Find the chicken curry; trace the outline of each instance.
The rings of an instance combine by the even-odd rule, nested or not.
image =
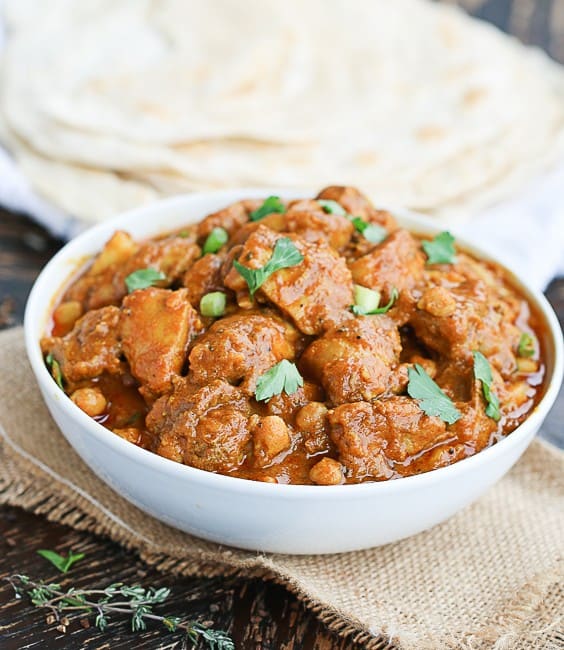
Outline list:
[[[508,434],[524,420],[541,397],[544,366],[539,341],[541,322],[499,265],[478,260],[459,248],[448,231],[429,239],[400,228],[391,213],[377,209],[355,188],[333,186],[323,189],[316,198],[283,201],[277,197],[236,202],[178,231],[140,242],[119,230],[81,274],[69,285],[53,311],[50,332],[41,342],[47,365],[58,384],[84,412],[125,440],[172,460],[211,472],[272,483],[329,485],[387,480],[428,471],[473,455]]]

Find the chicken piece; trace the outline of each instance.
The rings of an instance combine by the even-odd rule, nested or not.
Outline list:
[[[391,397],[370,403],[360,402],[344,404],[329,412],[329,420],[331,428],[330,436],[337,449],[340,460],[346,468],[347,478],[357,482],[369,479],[381,480],[390,478],[395,474],[394,463],[405,463],[410,457],[429,449],[439,442],[454,436],[452,430],[448,431],[446,425],[440,418],[426,415],[419,407],[416,401],[406,397]]]
[[[91,379],[99,376],[103,373],[117,374],[121,372],[120,356],[122,351],[118,335],[118,327],[120,311],[117,307],[110,306],[99,309],[89,311],[76,322],[72,330],[66,336],[43,339],[41,348],[46,352],[51,352],[55,360],[60,364],[62,375],[67,382],[74,383],[86,379]]]
[[[198,224],[197,228],[198,238],[202,244],[214,228],[220,227],[227,231],[230,237],[242,226],[249,221],[249,215],[262,204],[262,200],[244,200],[235,203],[207,216]]]
[[[425,258],[417,241],[408,231],[401,229],[396,231],[370,252],[350,264],[353,280],[358,284],[381,292],[383,305],[388,302],[393,288],[399,290],[399,298],[390,314],[400,325],[404,324],[409,318],[415,307],[417,300],[415,293],[417,289],[423,282]]]
[[[180,237],[168,237],[160,240],[146,242],[140,245],[132,243],[129,249],[123,244],[120,255],[114,252],[111,256],[102,254],[97,258],[89,271],[70,289],[65,298],[69,300],[80,300],[85,310],[94,309],[108,305],[118,305],[127,293],[125,279],[133,272],[147,268],[152,268],[163,273],[167,277],[159,285],[168,286],[179,279],[200,255],[200,249],[188,239]],[[109,248],[116,235],[105,245]],[[129,250],[129,254],[124,253]]]
[[[250,311],[245,311],[217,320],[195,344],[189,356],[190,367],[189,378],[197,384],[202,385],[216,379],[221,379],[234,385],[240,385],[241,389],[249,393],[254,393],[258,377],[281,360],[295,358],[300,335],[291,325],[270,314]]]
[[[219,256],[214,254],[206,254],[194,263],[183,276],[182,284],[187,289],[189,301],[194,308],[199,309],[200,300],[206,294],[213,291],[217,291],[222,289],[221,274],[221,268],[224,260]]]
[[[350,241],[354,228],[350,220],[344,216],[333,213],[327,213],[316,200],[302,200],[293,202],[284,216],[286,225],[285,230],[296,233],[306,241],[326,243],[338,250],[344,248]]]
[[[365,400],[369,401],[384,393],[391,385],[392,373],[398,364],[401,348],[399,332],[394,322],[385,315],[353,318],[313,342],[304,352],[300,361],[300,368],[305,375],[312,377],[322,385],[331,403],[335,405],[353,401]]]
[[[394,218],[389,212],[382,210],[377,210],[365,196],[355,188],[343,186],[330,186],[325,188],[317,195],[316,199],[333,200],[340,204],[348,214],[354,217],[360,217],[369,222],[383,227],[390,232],[397,230],[397,224]]]
[[[452,361],[459,359],[466,363],[471,363],[472,358],[471,353],[476,350],[482,352],[501,373],[506,378],[510,378],[517,367],[514,351],[518,346],[520,330],[504,317],[500,301],[495,294],[481,279],[467,278],[447,289],[443,287],[436,287],[426,290],[415,311],[409,321],[417,336],[428,348],[437,352],[443,357]],[[434,299],[439,290],[441,299],[438,303]],[[445,311],[442,315],[438,306],[442,306]],[[433,300],[426,298],[432,294]]]
[[[146,418],[147,429],[156,437],[158,454],[170,459],[204,470],[222,473],[228,473],[241,465],[249,452],[251,436],[249,421],[251,414],[249,400],[242,390],[220,380],[216,380],[196,391],[188,380],[183,378],[174,380],[172,393],[157,400]]]
[[[318,334],[347,317],[347,309],[352,304],[353,298],[351,275],[345,261],[328,245],[307,242],[293,234],[288,236],[304,257],[303,261],[295,266],[278,270],[265,280],[256,295],[268,299],[293,320],[298,328],[304,333],[309,335]],[[255,269],[263,267],[270,259],[276,242],[281,235],[261,225],[247,240],[239,257],[239,263],[250,268]],[[244,279],[235,268],[232,268],[225,279],[225,285],[238,293],[238,300],[246,301],[247,285]]]
[[[119,326],[119,330],[124,354],[129,362],[132,374],[141,384],[140,391],[148,400],[171,389],[171,378],[180,374],[185,361],[186,351],[190,338],[203,327],[197,314],[188,301],[188,289],[180,289],[176,291],[151,287],[146,289],[134,291],[124,299]]]
[[[457,441],[464,444],[466,451],[466,455],[472,455],[489,445],[492,437],[497,431],[500,424],[486,414],[486,403],[483,396],[481,381],[474,380],[472,384],[470,401],[455,404],[462,416],[459,420],[449,427],[449,432],[456,437]],[[494,381],[493,391],[499,395],[499,388],[503,386],[503,381]]]

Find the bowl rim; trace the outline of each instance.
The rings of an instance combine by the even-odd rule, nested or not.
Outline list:
[[[453,476],[471,471],[476,467],[509,451],[512,446],[516,446],[534,430],[538,430],[557,397],[564,374],[564,347],[561,327],[552,308],[542,293],[531,286],[515,271],[465,237],[456,237],[464,249],[482,260],[495,262],[508,272],[512,282],[538,310],[545,321],[549,342],[554,356],[544,395],[526,420],[513,431],[493,445],[455,463],[419,474],[391,480],[327,486],[292,484],[273,484],[216,473],[176,462],[139,447],[121,438],[88,416],[56,385],[45,365],[39,344],[38,331],[44,330],[54,300],[73,277],[69,267],[69,277],[63,282],[52,283],[50,279],[62,262],[72,262],[77,269],[86,254],[77,252],[86,242],[97,241],[95,249],[99,250],[105,238],[117,229],[127,229],[135,237],[135,221],[165,214],[164,221],[172,218],[165,213],[196,203],[226,204],[245,198],[261,198],[275,194],[286,200],[316,194],[307,190],[275,187],[257,188],[250,187],[179,195],[163,199],[126,211],[86,230],[63,246],[41,271],[35,281],[27,301],[24,318],[25,345],[29,361],[45,402],[54,401],[74,420],[80,429],[117,453],[163,475],[167,474],[202,485],[209,489],[228,490],[239,493],[252,492],[274,498],[338,499],[363,496],[367,497],[432,485]],[[427,216],[404,208],[379,204],[378,208],[389,210],[396,217],[401,225],[412,231],[433,235],[445,229],[445,222],[438,222]],[[184,223],[196,222],[217,207],[203,208],[200,217],[186,217]],[[167,231],[166,225],[157,220],[154,234]],[[456,234],[456,224],[448,226]]]

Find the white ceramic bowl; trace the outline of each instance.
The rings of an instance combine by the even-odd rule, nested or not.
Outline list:
[[[80,259],[98,252],[116,228],[127,230],[136,238],[148,237],[199,220],[205,215],[239,199],[277,194],[285,198],[293,198],[304,193],[266,189],[241,189],[176,197],[131,211],[89,230],[70,242],[52,259],[39,276],[30,295],[25,314],[25,333],[28,356],[46,404],[67,440],[97,475],[121,495],[149,514],[175,527],[209,540],[246,549],[286,553],[313,554],[349,551],[389,543],[425,530],[445,520],[472,502],[504,475],[522,454],[536,433],[556,398],[563,374],[563,350],[561,329],[553,311],[542,295],[516,279],[516,284],[532,304],[542,313],[547,326],[544,344],[547,367],[546,393],[530,417],[512,433],[495,445],[455,464],[426,473],[391,481],[339,486],[301,486],[268,484],[214,474],[179,464],[137,447],[114,434],[90,418],[59,390],[46,368],[40,351],[39,340],[44,333],[54,298],[68,282]],[[399,210],[393,210],[402,225],[422,234],[436,234],[439,228],[428,219]],[[465,248],[484,259],[489,257],[471,244],[458,240]]]

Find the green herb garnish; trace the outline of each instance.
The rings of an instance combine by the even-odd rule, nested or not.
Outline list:
[[[54,551],[43,549],[37,551],[38,554],[47,560],[57,568],[60,572],[65,573],[71,568],[71,566],[85,557],[84,553],[73,554],[71,551],[66,557],[59,554]]]
[[[330,214],[336,214],[342,216],[348,216],[346,211],[337,201],[331,200],[318,199],[317,201],[322,208],[325,213]]]
[[[189,640],[194,647],[199,641],[209,650],[235,650],[234,642],[225,631],[212,629],[206,625],[177,616],[163,616],[154,613],[154,608],[164,603],[172,592],[166,587],[157,588],[134,585],[129,586],[119,582],[108,585],[104,588],[84,589],[73,587],[64,590],[60,584],[34,580],[26,575],[16,574],[7,578],[13,589],[17,600],[27,596],[35,607],[48,610],[47,624],[56,624],[56,630],[64,634],[72,621],[77,621],[90,616],[94,617],[94,624],[102,632],[107,630],[111,619],[127,616],[133,632],[147,630],[147,624],[155,623],[161,625],[169,632],[183,633],[184,641],[180,643],[184,648]]]
[[[523,332],[521,335],[518,346],[518,357],[529,358],[534,356],[536,351],[536,344],[534,336],[527,332]]]
[[[255,293],[260,287],[272,274],[281,269],[295,266],[301,263],[304,258],[292,241],[287,237],[283,237],[276,241],[271,257],[265,265],[258,269],[251,269],[241,264],[237,261],[233,262],[234,267],[246,281],[252,298]]]
[[[420,408],[428,415],[433,416],[437,416],[448,424],[453,424],[461,418],[461,414],[456,407],[453,402],[441,389],[426,372],[420,364],[415,364],[413,368],[408,368],[408,374],[409,380],[407,388],[408,394],[413,398],[418,400]]]
[[[485,356],[480,351],[473,351],[474,365],[474,378],[481,381],[483,395],[487,404],[486,415],[498,422],[501,419],[499,398],[492,390],[493,377],[490,365]]]
[[[45,361],[49,368],[52,376],[59,387],[64,391],[63,382],[63,377],[60,365],[58,361],[54,357],[51,352],[45,356]]]
[[[303,386],[304,381],[295,364],[289,361],[284,359],[271,368],[258,378],[255,393],[255,397],[257,401],[265,401],[276,395],[280,395],[283,391],[290,395],[297,391],[299,387]]]
[[[136,290],[144,289],[150,287],[163,280],[166,280],[166,275],[162,272],[152,268],[146,268],[135,271],[126,277],[125,283],[129,293],[131,293]]]
[[[286,213],[286,208],[279,196],[269,196],[258,209],[255,210],[250,213],[249,217],[251,221],[258,221],[270,214],[275,213]]]
[[[370,315],[383,314],[387,313],[399,297],[399,291],[394,287],[392,289],[389,301],[385,306],[379,308],[380,296],[380,292],[369,289],[358,285],[354,285],[354,294],[355,304],[350,308],[355,315]]]
[[[210,317],[220,317],[225,313],[226,301],[226,295],[222,292],[216,291],[218,292],[211,292],[203,296],[200,301],[200,311],[203,316]]]
[[[388,235],[388,231],[384,228],[376,224],[372,224],[359,217],[355,217],[350,220],[356,230],[356,231],[363,235],[369,242],[376,244],[380,243],[386,239]]]
[[[423,241],[422,246],[428,258],[427,264],[450,264],[456,261],[456,253],[454,245],[455,238],[448,231],[444,231],[435,236],[432,241]]]
[[[227,243],[229,236],[227,232],[224,228],[220,227],[214,227],[206,239],[202,249],[202,254],[215,253],[220,250],[223,245]]]

